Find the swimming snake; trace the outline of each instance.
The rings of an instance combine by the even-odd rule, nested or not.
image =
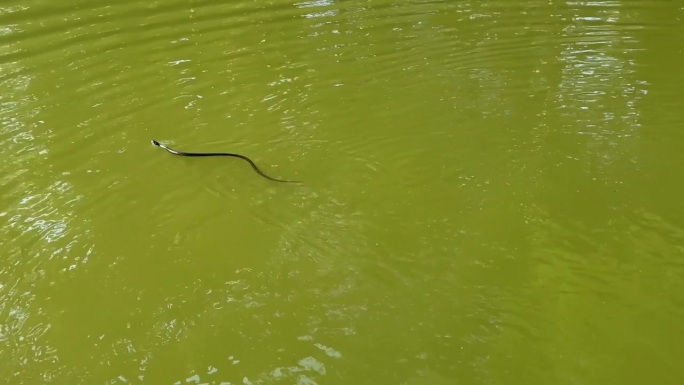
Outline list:
[[[196,157],[222,156],[235,157],[242,159],[248,162],[254,170],[257,173],[261,176],[272,181],[278,182],[289,183],[301,183],[300,181],[288,180],[284,180],[271,177],[267,175],[259,169],[255,163],[249,158],[243,155],[234,153],[203,153],[185,152],[172,149],[162,144],[155,140],[152,140],[151,143],[167,151],[172,154],[181,156]]]

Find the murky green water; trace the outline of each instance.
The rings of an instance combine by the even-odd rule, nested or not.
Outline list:
[[[571,2],[505,1],[180,1],[21,0],[0,4],[0,241],[0,377],[10,384],[381,384],[412,385],[495,384],[683,384],[684,328],[684,102],[681,95],[684,88],[684,4],[668,0]],[[240,158],[177,158],[150,144],[151,138],[183,151],[237,152],[250,156],[271,176],[305,181],[300,187],[263,180]]]

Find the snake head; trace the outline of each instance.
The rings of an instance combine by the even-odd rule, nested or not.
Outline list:
[[[160,143],[155,140],[151,140],[151,143],[156,146],[160,146]]]

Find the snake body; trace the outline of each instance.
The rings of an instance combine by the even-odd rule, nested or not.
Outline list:
[[[181,156],[196,157],[223,156],[234,157],[242,159],[248,162],[253,169],[257,173],[261,176],[272,181],[278,182],[289,183],[301,183],[300,181],[288,180],[284,180],[271,177],[267,175],[259,169],[255,163],[249,158],[243,155],[234,153],[217,153],[213,152],[209,153],[198,153],[178,151],[170,148],[162,144],[155,140],[152,140],[151,143],[167,151],[172,154]]]

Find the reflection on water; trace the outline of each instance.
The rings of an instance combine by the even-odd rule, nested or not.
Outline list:
[[[0,339],[5,342],[1,355],[5,364],[2,371],[6,378],[14,377],[18,381],[50,381],[59,371],[58,350],[44,336],[53,327],[54,315],[46,314],[43,307],[46,292],[62,276],[87,261],[93,250],[88,241],[90,231],[76,216],[74,209],[82,198],[66,180],[69,173],[60,174],[51,169],[49,161],[49,124],[42,120],[39,98],[30,91],[34,77],[16,75],[16,65],[6,64],[2,69],[15,73],[14,77],[3,80],[2,128],[0,132],[0,145],[10,157],[6,158],[6,171],[3,181],[2,237],[4,249],[3,267],[0,272]],[[26,366],[38,369],[24,374],[21,369]]]
[[[647,82],[639,78],[636,72],[636,53],[644,48],[630,30],[624,31],[619,27],[622,12],[620,8],[608,7],[595,10],[580,8],[576,10],[577,14],[572,19],[572,23],[563,29],[564,44],[560,59],[564,64],[557,101],[562,114],[575,124],[563,131],[586,136],[586,153],[583,159],[598,158],[592,161],[596,167],[601,168],[618,163],[635,165],[639,162],[634,157],[634,142],[639,134],[639,119],[637,106],[641,99],[647,92]]]
[[[682,86],[677,74],[663,81],[656,63],[681,63],[681,52],[654,44],[653,36],[682,36],[677,23],[659,22],[682,11],[670,2],[475,2],[469,1],[357,2],[321,1],[116,3],[32,1],[0,7],[0,145],[6,157],[2,165],[0,304],[0,372],[17,383],[333,384],[576,383],[675,382],[681,350],[670,338],[681,333],[684,224],[677,208],[682,182],[667,166],[684,162],[676,146],[682,134],[670,128],[654,138],[653,129],[681,123],[673,96]],[[245,153],[270,174],[304,180],[303,186],[273,185],[239,162],[171,157],[148,144],[153,137],[180,148]]]

